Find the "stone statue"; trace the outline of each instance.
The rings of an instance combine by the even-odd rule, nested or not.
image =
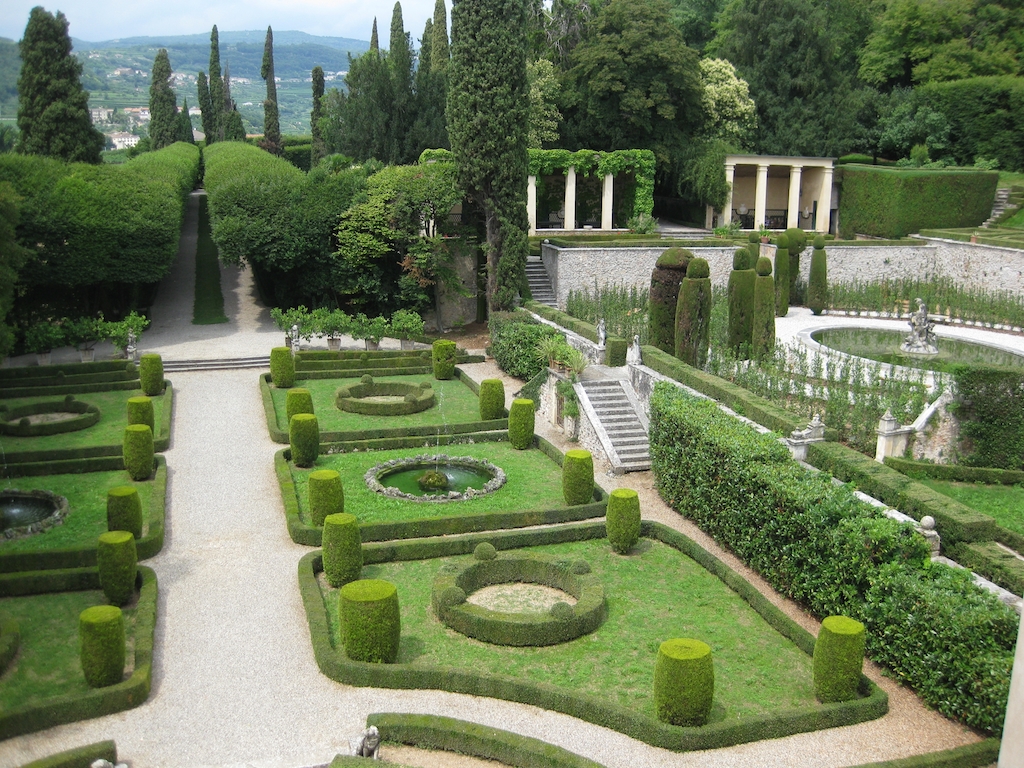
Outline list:
[[[296,324],[292,326],[290,333],[292,355],[297,354],[301,348],[301,344],[299,326]]]
[[[132,330],[128,330],[127,342],[125,350],[125,355],[128,360],[133,362],[136,360],[137,346],[137,338],[135,332]]]
[[[634,338],[627,351],[626,361],[627,365],[638,365],[642,364],[641,347],[639,337],[639,335],[634,335]]]
[[[904,340],[900,347],[901,352],[912,355],[925,356],[937,355],[939,350],[936,345],[936,339],[934,331],[934,323],[930,321],[925,303],[921,298],[916,298],[918,309],[912,314],[910,320],[911,332]]]
[[[598,347],[602,349],[605,347],[607,337],[605,319],[600,318],[597,325]]]
[[[370,726],[354,739],[350,739],[350,745],[352,749],[352,755],[359,757],[368,757],[379,761],[380,734],[376,726]]]

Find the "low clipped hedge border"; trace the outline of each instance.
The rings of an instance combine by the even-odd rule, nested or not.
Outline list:
[[[595,484],[594,501],[584,505],[528,512],[483,513],[463,516],[439,516],[415,521],[366,523],[360,525],[360,532],[363,543],[448,535],[507,528],[518,528],[591,519],[604,516],[607,505],[607,495]],[[298,498],[291,472],[289,449],[282,449],[275,454],[274,463],[282,497],[289,534],[295,543],[310,546],[322,546],[322,529],[305,523],[300,516]],[[422,437],[388,440],[386,445],[374,446],[375,450],[422,447]],[[544,438],[538,437],[535,442],[538,448],[560,465],[563,459],[561,452]],[[508,440],[503,432],[474,433],[471,437],[473,442],[499,442]],[[341,443],[322,447],[322,453],[368,449],[361,443]],[[440,436],[440,445],[457,445],[467,438],[457,435]]]
[[[49,462],[110,456],[120,457],[122,453],[122,443],[120,439],[114,444],[63,449],[31,450],[8,452],[5,455],[7,465],[27,463]],[[168,449],[170,442],[170,432],[173,404],[173,393],[171,382],[165,379],[165,387],[162,395],[156,396],[162,399],[162,408],[161,419],[154,436],[154,450],[160,452]],[[139,385],[135,381],[132,386],[123,388],[104,386],[94,391],[109,391],[113,389],[137,389]],[[37,396],[41,394],[55,394],[51,392],[43,393],[33,390],[24,396]],[[86,391],[81,388],[71,387],[68,394]]]
[[[95,567],[97,547],[94,541],[77,547],[31,552],[0,553],[0,574],[33,571],[43,571],[89,567]],[[139,560],[153,557],[162,549],[165,535],[167,477],[167,463],[163,456],[158,455],[148,510],[148,528],[145,536],[135,541]],[[60,473],[119,470],[125,468],[120,457],[102,460],[79,460],[75,462],[60,462]],[[58,474],[50,471],[21,472],[28,465],[20,465],[10,468],[14,478],[22,474],[29,475]],[[99,461],[107,462],[107,466],[95,466]]]
[[[455,752],[494,761],[516,768],[603,768],[600,764],[551,744],[504,730],[443,716],[399,713],[373,713],[367,716],[367,726],[377,726],[383,741],[410,745],[422,748]]]
[[[598,343],[597,326],[583,321],[557,309],[535,301],[529,300],[524,302],[523,306],[530,311],[575,333],[593,342]],[[626,364],[626,354],[630,341],[622,337],[609,334],[606,338],[604,364],[613,367],[618,367]]]
[[[990,738],[979,742],[946,750],[894,760],[861,765],[854,768],[982,768],[994,764],[999,757],[1000,739]]]
[[[885,458],[884,464],[913,478],[922,476],[938,480],[990,484],[1015,485],[1024,483],[1024,471],[982,467],[975,467],[956,464],[937,464],[930,462],[913,460],[900,457],[891,456]]]
[[[950,558],[1017,595],[1024,594],[1024,562],[1014,554],[1001,548],[994,542],[966,542],[944,548]]]
[[[398,382],[372,382],[366,383],[358,382],[338,388],[335,398],[335,406],[344,411],[371,416],[398,416],[421,412],[430,408],[436,403],[435,393],[432,388]],[[402,397],[404,401],[387,403],[366,401],[365,398],[380,396]]]
[[[0,434],[24,437],[53,435],[85,429],[94,425],[99,421],[101,414],[99,408],[79,400],[65,401],[64,400],[32,403],[12,409],[0,412]],[[56,412],[76,413],[75,417],[59,421],[38,423],[21,426],[19,422],[22,417]]]
[[[0,676],[7,670],[8,666],[17,654],[20,648],[21,637],[18,622],[5,616],[0,619]]]
[[[138,389],[140,378],[137,365],[124,360],[87,363],[75,363],[46,366],[19,367],[0,369],[0,399],[72,394],[84,394],[90,392]]]
[[[20,768],[88,768],[97,760],[104,760],[116,764],[117,760],[116,743],[112,740],[108,740],[78,747],[68,750],[25,764]]]
[[[123,711],[140,705],[148,698],[152,680],[153,648],[157,601],[157,581],[155,571],[141,565],[138,570],[137,585],[139,592],[134,629],[134,671],[128,679],[114,685],[82,693],[57,696],[44,702],[6,710],[0,714],[0,740],[60,725]],[[95,568],[86,569],[58,570],[25,574],[0,576],[0,596],[26,595],[47,592],[99,589],[98,573]]]
[[[350,442],[418,436],[437,436],[438,425],[433,426],[337,431],[320,431],[321,443],[333,443]],[[261,374],[259,379],[262,398],[269,434],[273,442],[289,444],[287,424],[284,429],[279,425],[273,400],[272,387],[269,374]],[[470,422],[459,424],[446,424],[444,428],[448,434],[464,434],[507,429],[507,412],[505,417],[496,420]],[[478,393],[480,387],[465,372],[457,368],[456,374],[460,381],[470,388],[474,393]],[[425,368],[421,371],[399,371],[387,373],[378,371],[371,375],[378,376],[425,374],[430,373],[431,368]],[[315,378],[340,378],[333,374]]]
[[[482,675],[470,671],[397,664],[386,665],[352,662],[331,645],[327,615],[316,574],[323,567],[320,552],[310,552],[299,562],[299,585],[307,615],[315,656],[322,672],[330,678],[350,685],[410,689],[435,689],[527,703],[607,727],[654,746],[679,751],[704,750],[862,722],[883,716],[888,710],[888,695],[862,676],[862,698],[855,701],[782,711],[763,716],[690,728],[668,725],[648,716],[590,697],[582,696],[545,684],[525,682],[510,677]],[[808,654],[813,652],[814,637],[772,604],[731,569],[687,537],[658,523],[644,522],[644,532],[696,560],[730,586],[776,629]],[[486,539],[499,549],[605,537],[604,523],[589,523],[527,531],[493,532]],[[418,559],[463,554],[481,540],[482,534],[424,542],[391,542],[377,547],[377,555],[390,555],[389,559]],[[364,563],[381,562],[364,548]]]

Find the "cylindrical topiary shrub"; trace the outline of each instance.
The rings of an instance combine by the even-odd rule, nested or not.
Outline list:
[[[158,396],[164,391],[164,375],[162,359],[159,354],[148,353],[141,355],[139,364],[140,384],[143,393],[148,396]]]
[[[808,299],[807,303],[814,315],[820,315],[826,306],[828,295],[827,272],[827,259],[824,247],[825,241],[823,237],[819,235],[814,238],[808,286]]]
[[[351,581],[339,590],[341,633],[346,655],[352,660],[377,663],[393,663],[397,660],[400,641],[400,619],[398,593],[395,585],[386,581],[374,579]]]
[[[289,388],[294,385],[295,377],[295,361],[290,349],[286,347],[276,347],[271,350],[270,360],[271,380],[276,388]]]
[[[775,296],[774,281],[771,274],[772,265],[771,260],[766,257],[762,257],[757,261],[754,297],[751,350],[751,356],[755,359],[762,359],[772,351],[775,341]]]
[[[672,247],[663,252],[652,271],[649,298],[649,343],[670,354],[675,354],[676,307],[680,288],[693,254],[688,250],[678,247]]]
[[[664,641],[659,648],[655,669],[654,684],[654,698],[658,718],[664,722],[681,726],[699,726],[705,724],[711,709],[714,691],[714,672],[711,648],[705,643],[693,639],[677,638]]]
[[[747,249],[743,248],[736,250],[728,283],[728,308],[729,312],[728,333],[728,344],[737,356],[747,357],[751,345],[753,321],[753,297],[756,275]]]
[[[286,420],[290,424],[292,416],[300,413],[315,414],[310,390],[306,388],[293,387],[288,390],[286,394]]]
[[[340,587],[360,577],[363,559],[361,545],[361,537],[356,517],[348,513],[330,514],[324,519],[322,540],[324,573],[329,584],[334,587]]]
[[[122,450],[125,468],[133,480],[138,481],[148,479],[153,472],[154,466],[154,445],[153,430],[146,424],[131,424],[125,428]]]
[[[155,422],[154,409],[152,399],[148,396],[138,396],[127,399],[127,412],[128,424],[146,424],[155,434]]]
[[[432,347],[432,353],[433,375],[436,380],[448,380],[453,378],[455,370],[457,347],[456,343],[452,341],[443,339],[438,339],[433,342]]]
[[[79,620],[80,660],[86,683],[93,688],[99,688],[120,683],[123,677],[126,655],[125,630],[124,618],[121,609],[115,606],[104,605],[90,607],[81,612]]]
[[[711,285],[709,265],[705,259],[695,258],[689,262],[686,277],[682,283],[677,304],[676,316],[675,355],[684,362],[695,367],[703,367],[706,360],[708,349],[711,302]]]
[[[784,233],[777,237],[774,274],[775,273],[776,316],[784,317],[788,314],[789,308],[790,282],[790,260],[788,246],[788,238]]]
[[[343,485],[338,471],[325,469],[311,472],[308,479],[308,507],[312,525],[319,527],[324,524],[324,519],[330,515],[340,514],[344,512],[344,496]]]
[[[141,500],[137,489],[133,486],[119,486],[108,490],[107,497],[107,531],[128,531],[137,539],[142,537],[143,517]]]
[[[785,232],[789,242],[790,288],[790,300],[793,301],[797,294],[796,284],[800,274],[800,259],[801,255],[807,246],[807,235],[802,229],[796,228],[789,228]]]
[[[498,379],[486,379],[481,382],[479,394],[480,419],[484,421],[503,418],[505,398],[505,392],[502,380]]]
[[[509,411],[509,424],[508,431],[510,445],[514,448],[520,450],[528,449],[532,446],[534,437],[535,419],[534,403],[531,399],[517,398],[513,402]]]
[[[639,539],[641,527],[641,518],[639,497],[635,490],[626,488],[611,490],[606,515],[606,527],[608,540],[613,550],[619,554],[625,554],[635,546]]]
[[[289,423],[289,439],[291,450],[291,457],[294,464],[300,467],[310,467],[314,465],[319,454],[319,429],[317,417],[313,414],[301,413],[293,416]]]
[[[755,265],[760,257],[761,253],[760,246],[761,246],[759,232],[751,232],[748,236],[748,243],[747,248],[750,256],[749,263]]]
[[[860,622],[844,616],[830,616],[823,619],[813,652],[813,676],[815,695],[820,702],[827,703],[848,701],[857,697],[862,671],[866,640],[865,626]]]
[[[589,503],[593,501],[594,487],[594,468],[592,454],[584,449],[573,449],[566,452],[562,467],[562,476],[563,496],[567,505],[571,506]]]
[[[109,531],[98,536],[97,549],[97,562],[100,586],[109,601],[115,605],[123,605],[129,602],[134,594],[137,571],[137,551],[134,535],[127,531]]]

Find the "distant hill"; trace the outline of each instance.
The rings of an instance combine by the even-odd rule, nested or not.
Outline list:
[[[89,42],[72,37],[73,48],[77,51],[86,51],[137,47],[168,48],[193,45],[204,45],[209,49],[210,31],[198,34],[171,36],[142,36],[117,39],[100,42]],[[337,37],[318,36],[299,31],[274,31],[275,55],[277,48],[285,46],[309,44],[333,48],[356,55],[369,49],[369,41]],[[218,31],[219,39],[221,47],[234,44],[257,44],[262,48],[266,33],[266,29],[245,31]]]

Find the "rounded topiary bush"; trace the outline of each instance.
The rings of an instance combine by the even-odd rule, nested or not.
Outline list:
[[[344,494],[342,481],[338,472],[334,470],[325,469],[311,472],[308,479],[308,508],[312,525],[319,527],[323,526],[326,516],[340,514],[344,512]]]
[[[663,252],[652,271],[649,296],[649,343],[670,354],[675,354],[675,331],[676,307],[681,283],[685,276],[689,262],[693,257],[692,252],[680,247],[672,247]]]
[[[129,531],[109,531],[98,536],[97,549],[97,563],[100,585],[107,599],[114,605],[123,605],[129,602],[134,594],[138,560],[135,538]]]
[[[152,429],[147,424],[131,424],[125,428],[122,449],[125,468],[133,480],[140,481],[149,478],[153,471],[154,465],[154,442]]]
[[[319,454],[319,429],[317,417],[313,414],[301,413],[293,416],[289,423],[289,438],[292,460],[297,467],[312,467]]]
[[[339,602],[342,639],[346,654],[351,660],[379,663],[394,663],[397,659],[400,641],[400,619],[398,593],[394,584],[382,580],[369,579],[349,582],[339,590]]]
[[[714,671],[711,649],[707,644],[697,640],[685,638],[665,640],[659,647],[654,676],[654,698],[658,718],[664,722],[681,726],[698,726],[706,723],[712,705],[714,689]]]
[[[148,396],[155,396],[161,394],[164,388],[164,375],[162,359],[159,354],[148,353],[141,355],[139,365],[140,383],[143,393]]]
[[[357,519],[349,513],[330,514],[324,519],[322,541],[324,574],[329,584],[334,587],[340,587],[359,578],[361,573],[363,560],[360,534]]]
[[[457,346],[455,342],[443,339],[438,339],[433,342],[432,347],[432,353],[433,375],[436,380],[447,380],[453,378],[455,369]]]
[[[503,418],[505,398],[504,383],[499,379],[486,379],[481,382],[479,394],[480,419],[484,421]]]
[[[138,396],[127,399],[127,412],[128,424],[146,424],[155,434],[155,422],[154,409],[152,399],[148,396]]]
[[[636,545],[639,539],[641,526],[641,517],[638,493],[634,489],[621,488],[614,490],[610,493],[606,516],[606,527],[608,540],[612,548],[616,553],[625,554]]]
[[[290,425],[292,416],[300,413],[313,414],[315,413],[310,390],[306,388],[293,387],[288,390],[286,394],[286,420]]]
[[[137,539],[142,537],[143,520],[141,499],[137,489],[133,486],[119,486],[108,490],[107,497],[107,531],[128,531]]]
[[[582,449],[573,449],[566,452],[562,468],[562,474],[563,496],[567,505],[573,506],[588,503],[593,500],[594,488],[594,468],[592,455],[589,451]]]
[[[363,374],[359,380],[361,384],[373,384],[374,382],[372,375],[368,374]]]
[[[474,547],[474,558],[481,561],[494,560],[497,556],[496,548],[490,542],[483,542]]]
[[[531,399],[517,398],[513,402],[509,411],[509,423],[508,432],[510,445],[516,449],[522,450],[530,448],[533,444],[535,423],[534,403]]]
[[[288,347],[276,347],[271,350],[270,360],[271,380],[276,388],[289,388],[294,385],[295,377],[295,363],[291,351]]]
[[[823,620],[815,645],[813,655],[813,675],[815,695],[821,703],[827,703],[848,701],[857,697],[861,677],[866,641],[865,626],[860,622],[844,616],[829,616]]]
[[[87,608],[79,616],[80,655],[81,665],[87,684],[94,689],[120,683],[123,677],[126,655],[124,618],[121,609],[115,606],[104,605]]]

